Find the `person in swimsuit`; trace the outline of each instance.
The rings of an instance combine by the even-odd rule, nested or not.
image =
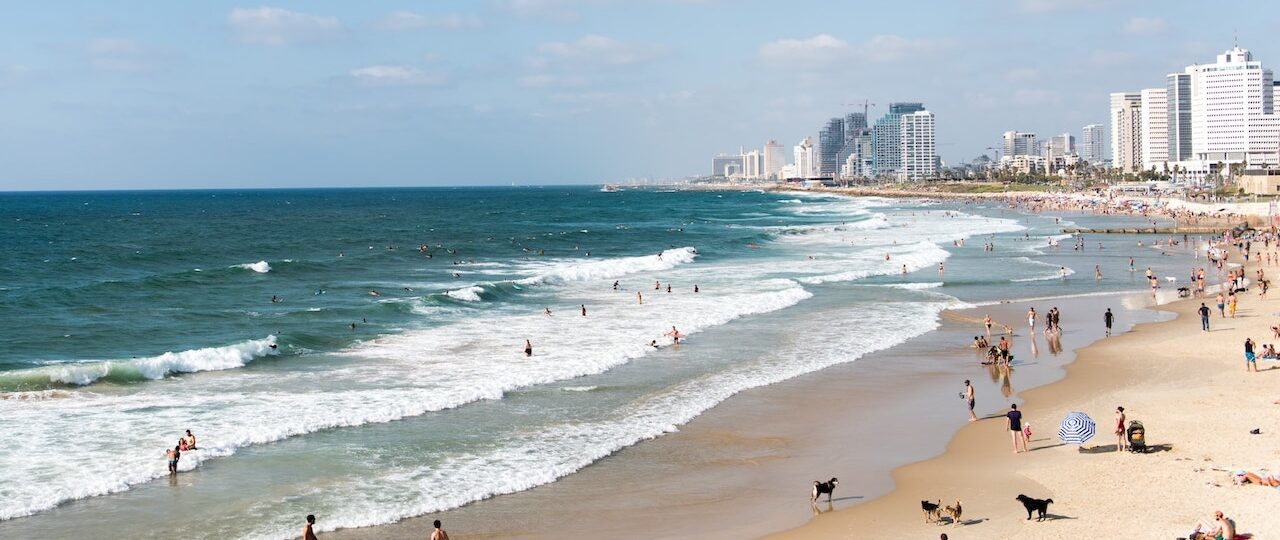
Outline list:
[[[440,520],[434,520],[433,525],[434,529],[430,537],[430,540],[449,540],[449,536],[447,532],[442,529],[442,524]]]
[[[1121,406],[1116,408],[1116,421],[1114,433],[1117,437],[1117,452],[1122,451],[1127,447],[1125,436],[1125,429],[1126,417],[1124,413],[1124,408]]]
[[[307,515],[302,536],[302,540],[318,540],[317,537],[313,531],[313,526],[316,519],[314,515]]]
[[[974,409],[975,405],[975,398],[974,389],[969,380],[965,380],[965,390],[963,396],[967,404],[970,417],[970,422],[976,421],[977,419]]]
[[[1256,358],[1254,349],[1256,344],[1251,338],[1246,338],[1244,345],[1244,354],[1246,362],[1246,371],[1257,372]]]
[[[185,436],[183,437],[187,444],[188,450],[196,450],[196,438],[189,429],[185,431]]]
[[[674,344],[678,345],[680,340],[681,334],[673,324],[672,330],[668,332],[663,335],[669,336],[673,338]]]
[[[641,292],[637,292],[636,295],[638,304],[642,305],[643,304],[643,300]]]
[[[1109,307],[1107,309],[1103,316],[1104,320],[1104,324],[1106,331],[1106,335],[1111,336],[1114,316]]]
[[[1007,421],[1007,426],[1011,434],[1014,454],[1027,451],[1026,444],[1026,439],[1022,429],[1022,412],[1018,410],[1016,404],[1013,404],[1006,415]]]
[[[585,307],[585,304],[581,304],[580,307],[581,312],[581,316],[586,317],[587,315],[587,311]]]
[[[1031,307],[1027,314],[1028,324],[1032,331],[1034,331],[1036,322],[1037,314],[1034,308],[1035,307]]]
[[[985,314],[984,317],[984,324],[986,329],[986,333],[989,337],[991,334],[991,330],[993,322],[989,314]]]
[[[170,474],[176,474],[178,471],[177,467],[181,455],[179,447],[175,446],[172,450],[166,450],[166,456],[168,459],[168,470]]]
[[[526,339],[524,347],[524,352],[527,358],[532,356],[533,348],[530,340]]]

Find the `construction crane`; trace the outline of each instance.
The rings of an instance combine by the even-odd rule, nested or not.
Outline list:
[[[863,108],[864,118],[868,118],[868,106],[877,104],[869,103],[869,100],[864,99],[862,103],[842,103],[841,106],[854,106],[861,105]]]

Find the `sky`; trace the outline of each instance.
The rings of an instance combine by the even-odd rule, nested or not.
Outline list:
[[[868,100],[873,120],[893,101],[921,101],[937,115],[938,153],[947,164],[964,163],[998,145],[1003,130],[1032,131],[1046,137],[1107,121],[1108,93],[1163,86],[1163,76],[1230,48],[1234,36],[1267,66],[1280,65],[1280,47],[1268,31],[1280,26],[1280,10],[1264,1],[1232,2],[1231,16],[1208,16],[1202,2],[1121,0],[995,0],[880,2],[713,0],[531,0],[303,2],[14,1],[0,3],[0,190],[241,188],[549,184],[597,183],[708,174],[713,154],[761,147],[771,138],[788,147]]]

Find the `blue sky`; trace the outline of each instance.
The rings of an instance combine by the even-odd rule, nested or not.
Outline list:
[[[939,152],[948,163],[966,161],[996,144],[1003,130],[1035,131],[1043,137],[1106,121],[1108,92],[1161,86],[1164,75],[1230,47],[1233,33],[1268,66],[1280,65],[1280,51],[1268,31],[1280,26],[1280,9],[1260,0],[1234,3],[1229,17],[1208,15],[1200,2],[1117,0],[994,0],[915,2],[672,0],[483,0],[468,2],[107,2],[103,1],[5,2],[0,8],[0,190],[586,183],[706,173],[713,153],[759,146],[772,137],[789,146],[867,98],[874,118],[892,101],[922,101],[937,115]]]

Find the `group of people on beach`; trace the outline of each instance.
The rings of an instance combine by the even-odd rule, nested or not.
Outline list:
[[[176,445],[171,449],[166,449],[166,458],[168,465],[168,472],[175,475],[178,471],[178,464],[181,458],[182,452],[198,450],[196,443],[196,438],[188,428],[183,436],[179,438]]]

